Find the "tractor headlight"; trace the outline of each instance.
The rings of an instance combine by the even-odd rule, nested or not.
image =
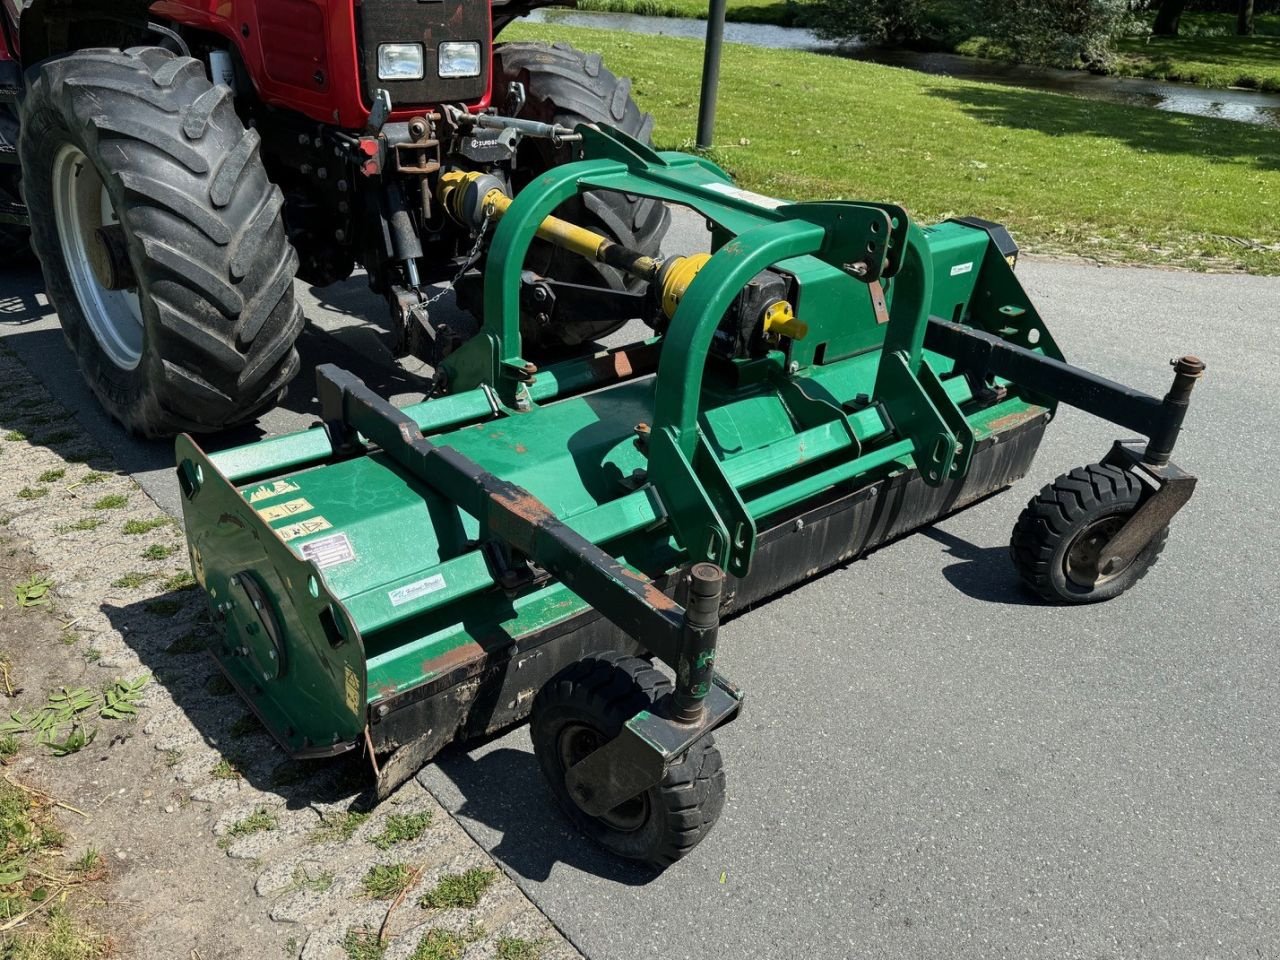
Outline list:
[[[378,79],[383,80],[423,80],[425,55],[423,45],[419,43],[385,43],[378,46]]]
[[[443,78],[459,78],[480,76],[481,70],[481,46],[479,42],[442,42],[438,49],[438,75]]]

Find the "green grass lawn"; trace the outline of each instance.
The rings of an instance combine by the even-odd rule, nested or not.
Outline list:
[[[1029,253],[1082,255],[1098,259],[1280,274],[1280,137],[1265,128],[938,77],[820,55],[766,50],[730,44],[724,55],[715,158],[748,188],[789,199],[852,198],[901,203],[925,223],[954,215],[975,215],[1007,223]],[[503,37],[563,40],[603,54],[612,70],[632,77],[638,102],[656,116],[659,147],[688,149],[695,131],[701,51],[700,42],[611,31],[516,23]]]
[[[1119,45],[1115,72],[1128,75],[1194,83],[1211,87],[1239,86],[1280,92],[1280,15],[1258,17],[1255,22],[1256,34],[1252,37],[1234,36],[1235,17],[1219,14],[1192,14],[1184,16],[1179,37],[1128,38]]]
[[[590,12],[610,12],[681,18],[707,19],[709,0],[578,0],[577,9]],[[791,27],[800,23],[804,4],[793,0],[727,0],[726,17],[727,21],[773,24]]]

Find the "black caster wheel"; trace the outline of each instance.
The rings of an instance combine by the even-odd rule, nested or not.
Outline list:
[[[1044,488],[1028,503],[1013,529],[1010,550],[1013,562],[1023,581],[1043,599],[1056,603],[1080,604],[1104,601],[1120,595],[1140,580],[1155,563],[1167,540],[1167,527],[1159,532],[1128,565],[1115,569],[1100,570],[1102,547],[1115,535],[1138,506],[1142,490],[1140,481],[1127,471],[1108,465],[1092,464],[1063,475]]]
[[[565,771],[617,736],[627,721],[671,690],[671,682],[648,662],[633,656],[609,654],[585,659],[566,668],[543,687],[532,705],[531,734],[538,763],[560,808],[583,833],[618,856],[663,868],[685,856],[705,837],[721,813],[725,797],[725,777],[720,754],[708,735],[668,768],[660,784],[598,817],[587,815],[572,798],[565,784]]]

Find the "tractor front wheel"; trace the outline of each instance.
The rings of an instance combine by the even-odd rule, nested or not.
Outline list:
[[[211,85],[200,62],[159,48],[81,50],[38,67],[22,106],[21,159],[34,248],[42,264],[47,290],[84,377],[107,411],[133,432],[147,437],[216,430],[247,420],[276,401],[300,365],[294,345],[304,323],[292,289],[298,258],[284,235],[281,192],[268,179],[258,151],[258,133],[245,128],[234,109],[229,88]]]
[[[582,811],[564,783],[567,770],[619,735],[627,721],[671,690],[671,682],[648,662],[633,656],[613,655],[588,658],[565,669],[542,688],[532,705],[531,732],[535,755],[558,805],[580,830],[614,854],[662,869],[686,855],[704,838],[721,814],[725,797],[725,778],[720,755],[709,735],[698,741],[680,760],[668,767],[661,782],[597,818]]]
[[[1104,601],[1118,596],[1139,581],[1156,562],[1167,540],[1167,528],[1162,530],[1126,565],[1118,569],[1107,568],[1101,551],[1139,506],[1142,490],[1140,481],[1128,472],[1109,465],[1091,464],[1058,477],[1053,483],[1044,487],[1025,507],[1013,531],[1010,548],[1012,560],[1023,581],[1045,600],[1056,603],[1080,604]]]

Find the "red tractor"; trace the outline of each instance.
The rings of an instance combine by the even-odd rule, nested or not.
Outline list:
[[[576,156],[575,124],[603,122],[647,141],[653,124],[631,99],[629,81],[617,78],[594,56],[560,44],[493,43],[494,34],[543,0],[0,0],[0,162],[0,264],[31,247],[41,262],[47,289],[85,378],[108,411],[133,432],[150,436],[214,430],[249,419],[275,403],[300,366],[294,344],[305,322],[294,296],[294,276],[320,286],[345,280],[358,263],[392,310],[394,351],[436,364],[471,332],[437,321],[429,314],[430,284],[458,278],[461,302],[484,241],[460,230],[434,200],[438,178],[447,171],[482,171],[499,177],[513,194],[541,171]],[[547,244],[530,254],[525,338],[538,351],[561,352],[592,341],[636,315],[634,282],[612,267],[564,254]],[[570,204],[569,218],[642,252],[655,254],[670,221],[666,207],[653,200],[590,192]]]

